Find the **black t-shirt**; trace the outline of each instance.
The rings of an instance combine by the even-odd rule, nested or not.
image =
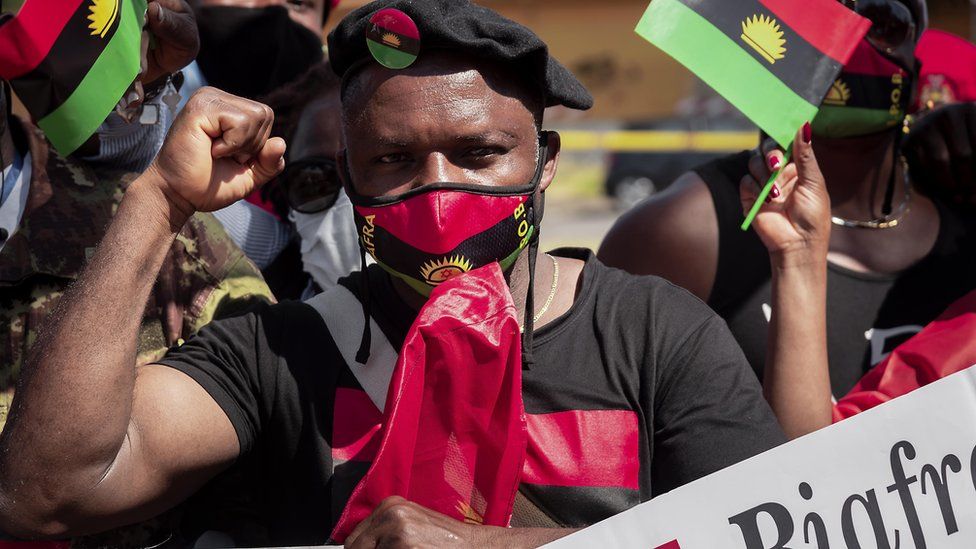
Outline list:
[[[586,526],[681,485],[773,447],[785,440],[742,354],[724,323],[702,301],[657,277],[638,277],[601,265],[588,250],[563,250],[553,253],[586,261],[579,293],[571,310],[535,333],[534,366],[523,371],[523,396],[530,436],[526,468],[519,491],[559,523],[568,526]],[[369,461],[337,459],[332,437],[341,421],[352,420],[335,408],[337,391],[347,396],[361,390],[318,313],[308,305],[294,302],[265,306],[248,315],[212,323],[161,362],[188,374],[205,388],[228,415],[240,439],[242,461],[247,459],[262,507],[257,514],[266,524],[268,539],[236,542],[301,545],[325,543],[348,497],[369,466]],[[415,315],[397,296],[385,272],[374,266],[369,269],[371,315],[397,349]],[[359,273],[342,283],[356,292]]]
[[[906,270],[892,275],[864,274],[828,263],[827,280],[827,332],[830,375],[833,393],[838,398],[848,393],[872,366],[938,316],[954,301],[969,292],[976,284],[976,226],[968,220],[934,200],[940,218],[940,229],[936,242],[927,256]],[[713,200],[719,227],[719,263],[708,304],[724,318],[759,378],[763,376],[771,298],[771,273],[768,253],[755,232],[739,230],[742,214],[738,191],[740,179],[748,172],[749,151],[708,163],[696,170],[708,187]]]

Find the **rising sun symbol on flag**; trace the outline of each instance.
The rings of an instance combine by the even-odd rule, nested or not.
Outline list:
[[[776,20],[765,15],[753,15],[752,19],[747,17],[742,23],[742,33],[741,38],[767,61],[772,64],[777,60],[784,58],[786,52],[784,34]]]
[[[98,35],[99,37],[104,38],[110,28],[118,17],[119,11],[120,0],[91,0],[92,2],[89,7],[90,13],[87,18],[91,23],[87,26],[91,31],[92,36]]]

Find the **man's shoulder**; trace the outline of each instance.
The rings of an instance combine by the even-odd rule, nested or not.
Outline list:
[[[716,315],[704,302],[689,291],[660,276],[652,275],[636,275],[604,264],[594,256],[587,261],[586,275],[594,277],[595,291],[598,299],[607,300],[616,305],[625,306],[626,310],[654,316],[665,315],[682,319],[699,318],[703,320]]]

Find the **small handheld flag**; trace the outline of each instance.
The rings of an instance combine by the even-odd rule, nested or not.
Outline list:
[[[724,97],[788,151],[798,127],[814,118],[824,97],[858,44],[870,27],[871,22],[833,0],[653,0],[636,27],[636,32],[684,65]],[[759,204],[771,188],[772,178],[760,195]]]
[[[0,78],[9,81],[17,95],[56,149],[63,155],[71,154],[94,133],[138,75],[141,61],[141,36],[147,5],[147,0],[27,0],[15,16],[0,19]]]

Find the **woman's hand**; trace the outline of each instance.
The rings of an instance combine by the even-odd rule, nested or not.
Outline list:
[[[793,144],[793,160],[782,169],[766,202],[761,208],[752,225],[770,254],[772,261],[825,261],[830,235],[830,199],[811,144],[812,137],[809,123],[798,131]],[[784,156],[771,139],[767,139],[755,153],[749,162],[750,174],[742,179],[740,186],[740,197],[744,214],[749,211],[772,172],[782,167]]]

